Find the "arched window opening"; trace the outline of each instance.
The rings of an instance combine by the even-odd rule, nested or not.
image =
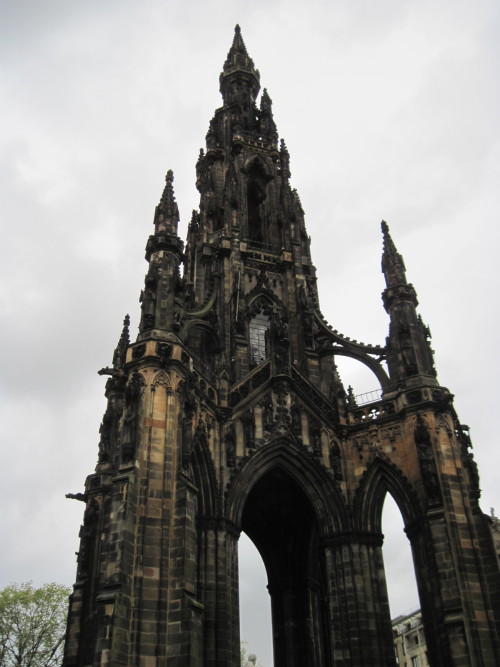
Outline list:
[[[240,636],[243,648],[247,654],[254,653],[257,657],[257,663],[269,667],[273,667],[272,626],[270,597],[267,588],[267,576],[263,562],[258,551],[248,536],[242,532],[239,540],[238,549],[239,571],[240,611]]]
[[[259,312],[250,320],[249,327],[250,357],[250,365],[252,368],[257,366],[263,362],[268,356],[268,333],[270,326],[270,319],[265,313]]]
[[[248,174],[247,199],[248,233],[248,238],[251,243],[260,244],[267,244],[265,218],[265,209],[264,204],[266,197],[266,179],[261,169],[257,164],[253,164]]]
[[[426,655],[426,644],[421,615],[419,609],[419,597],[416,582],[410,544],[404,532],[404,526],[400,510],[392,497],[388,492],[384,502],[382,518],[382,529],[384,536],[384,542],[383,551],[386,579],[396,652],[400,664],[405,664],[404,659],[410,665],[416,664],[422,667],[428,667]]]

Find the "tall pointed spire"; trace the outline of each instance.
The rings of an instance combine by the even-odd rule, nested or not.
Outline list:
[[[220,76],[220,90],[223,96],[225,104],[233,101],[237,101],[241,96],[242,86],[249,89],[253,101],[255,100],[260,89],[260,76],[259,71],[255,69],[253,61],[248,54],[241,33],[240,25],[236,25],[234,37]]]
[[[390,235],[388,224],[382,220],[381,225],[384,245],[382,259],[382,270],[385,276],[387,287],[403,284],[407,284],[404,261],[402,257],[398,252],[394,243]]]
[[[149,263],[149,268],[145,278],[144,289],[140,295],[141,308],[140,337],[156,336],[151,330],[170,330],[174,313],[174,298],[178,285],[179,266],[182,260],[183,250],[183,243],[177,234],[179,218],[179,212],[174,193],[173,184],[174,177],[172,169],[167,171],[166,182],[161,199],[155,210],[154,222],[155,226],[155,233],[149,237],[146,247],[146,259]]]
[[[416,292],[412,284],[407,282],[403,258],[398,252],[389,232],[389,228],[386,222],[382,221],[381,225],[384,244],[382,259],[382,268],[387,286],[382,295],[384,306],[391,319],[389,335],[386,340],[387,362],[391,380],[396,383],[423,375],[434,378],[436,374],[433,361],[433,354],[429,344],[430,333],[428,327],[424,325],[416,309],[418,302]]]
[[[223,72],[226,74],[237,69],[241,70],[245,70],[258,75],[258,72],[255,70],[253,61],[248,54],[243,38],[242,38],[240,26],[237,24],[235,27],[235,31],[232,44],[223,67]]]
[[[179,212],[174,193],[173,184],[174,176],[172,170],[168,170],[165,178],[166,182],[161,199],[156,208],[155,215],[155,231],[157,234],[162,232],[176,235],[179,219]]]

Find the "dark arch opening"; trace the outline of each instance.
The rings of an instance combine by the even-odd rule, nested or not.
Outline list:
[[[322,585],[322,572],[318,539],[319,531],[318,522],[309,498],[296,482],[282,468],[274,467],[258,480],[248,495],[243,510],[241,527],[258,549],[266,569],[271,600],[275,667],[306,664],[311,666],[329,664],[322,636],[318,636],[318,629],[324,627],[326,611],[323,606]]]

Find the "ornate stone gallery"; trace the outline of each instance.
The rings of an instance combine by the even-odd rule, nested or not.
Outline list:
[[[412,550],[430,664],[434,667],[499,665],[500,576],[488,520],[479,507],[479,479],[468,431],[458,420],[450,391],[438,384],[427,328],[417,313],[417,298],[386,224],[382,222],[384,290],[383,303],[391,321],[386,343],[370,345],[343,336],[326,322],[320,310],[316,279],[299,195],[290,186],[289,156],[284,140],[279,141],[270,97],[264,88],[257,106],[261,80],[237,27],[220,79],[222,106],[216,110],[195,168],[201,205],[191,216],[185,247],[177,233],[179,217],[171,170],[154,216],[154,231],[146,244],[147,271],[141,297],[140,333],[130,342],[128,315],[110,367],[105,368],[107,407],[101,424],[97,466],[77,498],[85,503],[76,581],[70,603],[64,664],[157,667],[236,667],[239,663],[238,537],[243,530],[259,549],[267,571],[273,623],[275,667],[385,667],[396,664],[382,553],[381,513],[385,495],[390,492],[401,511]],[[350,357],[370,368],[381,389],[374,401],[363,405],[341,381],[334,361],[339,354]]]

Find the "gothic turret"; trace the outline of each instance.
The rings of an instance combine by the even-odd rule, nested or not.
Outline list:
[[[175,198],[173,187],[173,182],[174,178],[172,170],[168,170],[167,174],[165,178],[166,182],[165,187],[160,202],[156,207],[154,223],[155,223],[155,234],[158,235],[164,233],[176,236],[178,228],[179,216],[178,207]]]
[[[160,201],[156,208],[154,217],[155,233],[149,237],[146,248],[146,258],[149,263],[149,268],[145,278],[145,284],[140,296],[141,308],[140,339],[151,338],[165,339],[167,332],[172,332],[174,328],[174,322],[179,315],[179,309],[176,299],[181,289],[179,268],[183,255],[183,244],[177,233],[179,218],[179,213],[173,189],[173,172],[169,170],[166,176],[166,184]]]
[[[124,318],[122,332],[119,340],[114,352],[113,359],[113,368],[117,371],[121,371],[125,365],[126,359],[126,354],[130,341],[129,331],[130,321],[128,313]]]
[[[419,384],[424,376],[427,383],[436,384],[432,350],[429,343],[430,331],[417,313],[416,309],[418,302],[414,286],[407,282],[404,262],[391,237],[387,223],[383,220],[381,224],[384,243],[382,262],[382,270],[385,276],[386,288],[382,294],[384,306],[390,317],[390,326],[389,335],[386,340],[387,361],[391,383],[398,384],[403,381],[412,384]]]

